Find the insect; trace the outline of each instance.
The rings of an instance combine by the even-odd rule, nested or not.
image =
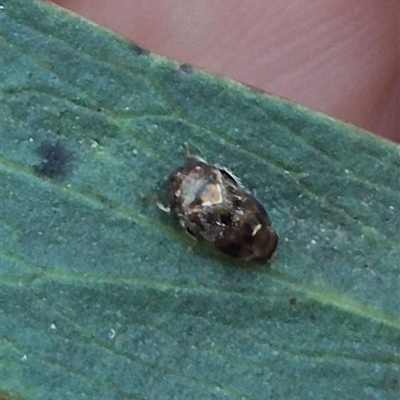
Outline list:
[[[173,211],[177,216],[181,225],[194,237],[203,239],[230,256],[249,261],[264,261],[271,258],[277,247],[278,237],[272,227],[268,215],[263,207],[240,182],[236,177],[227,170],[218,166],[209,164],[201,158],[190,153],[188,146],[186,143],[187,163],[171,174],[167,182],[167,195],[170,207],[165,207],[160,204],[157,205],[165,211]]]

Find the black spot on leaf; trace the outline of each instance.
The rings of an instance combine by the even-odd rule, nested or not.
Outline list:
[[[181,64],[179,68],[180,71],[185,74],[192,74],[193,70],[193,67],[191,65],[184,63],[185,64]]]
[[[39,175],[47,177],[47,178],[56,180],[65,178],[70,169],[71,153],[66,148],[63,142],[59,139],[50,139],[43,141],[37,149],[38,156],[42,158],[42,162],[33,167],[35,172]]]
[[[316,319],[316,317],[314,313],[311,313],[309,316],[310,321],[314,322]]]

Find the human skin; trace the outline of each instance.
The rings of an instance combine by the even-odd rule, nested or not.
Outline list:
[[[150,1],[136,0],[55,0],[58,4],[113,30],[154,52],[242,82],[309,107],[368,130],[400,143],[399,100],[399,0],[293,0],[289,2],[278,0],[154,0]]]

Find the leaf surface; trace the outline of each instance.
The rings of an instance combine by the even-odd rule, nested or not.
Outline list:
[[[0,13],[1,43],[1,140],[0,144],[1,192],[1,368],[0,393],[10,399],[302,399],[396,399],[398,394],[399,313],[400,148],[356,128],[304,108],[159,57],[53,6],[22,0],[3,0]],[[183,143],[187,141],[200,156],[230,168],[266,207],[281,241],[272,265],[245,265],[230,261],[200,243],[188,252],[191,243],[174,218],[159,211],[145,196],[163,196],[162,184],[172,171],[184,163]]]

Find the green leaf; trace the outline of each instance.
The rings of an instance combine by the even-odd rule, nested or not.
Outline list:
[[[399,391],[399,234],[400,228],[399,147],[346,124],[240,85],[166,60],[49,5],[22,0],[2,0],[1,17],[1,366],[0,393],[8,398],[47,399],[396,399]],[[242,265],[218,255],[207,246],[197,245],[189,252],[190,241],[173,216],[164,214],[143,196],[163,196],[162,184],[172,171],[184,163],[183,142],[202,157],[230,168],[266,207],[281,240],[276,256],[270,265]]]

